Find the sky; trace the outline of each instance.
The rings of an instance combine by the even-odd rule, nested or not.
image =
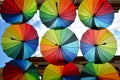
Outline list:
[[[108,28],[115,36],[117,40],[118,45],[118,49],[117,50],[116,55],[120,55],[120,10],[119,13],[115,13],[115,18],[112,24]],[[33,27],[37,30],[39,37],[39,44],[40,42],[40,41],[42,37],[45,33],[45,32],[49,30],[46,26],[44,26],[40,20],[39,16],[39,12],[37,12],[34,16],[28,23],[29,24],[33,25]],[[79,19],[78,15],[77,15],[75,20],[68,28],[75,33],[79,41],[80,41],[81,38],[84,32],[86,32],[86,31],[88,28],[82,24],[82,23]],[[0,46],[0,68],[4,67],[6,65],[4,64],[8,62],[13,59],[10,58],[8,57],[7,56],[3,51],[1,47],[1,45]],[[0,16],[0,43],[1,43],[1,39],[2,35],[4,32],[6,28],[10,26],[10,24],[6,23]],[[39,45],[36,51],[31,57],[42,57],[41,53],[40,52],[40,47]],[[78,56],[82,56],[82,54],[79,48]]]

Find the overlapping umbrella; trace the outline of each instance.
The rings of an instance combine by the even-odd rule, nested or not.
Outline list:
[[[79,48],[79,43],[77,38],[73,32],[68,29],[64,29],[60,30],[50,30],[45,33],[41,40],[40,46],[41,52],[46,61],[52,64],[59,65],[65,64],[74,60],[75,57],[77,56]]]
[[[22,24],[18,24],[12,25],[6,29],[3,35],[2,36],[2,42],[1,42],[3,50],[8,56],[14,59],[25,59],[30,57],[36,50],[38,46],[38,38],[39,40],[38,36],[37,31],[30,25],[26,23]]]
[[[37,69],[38,68],[34,68],[36,67],[30,62],[26,60],[13,60],[8,63],[6,65],[3,70],[3,75],[2,73],[3,79],[4,80],[39,80],[39,77],[40,75]]]
[[[112,65],[108,63],[101,64],[87,63],[89,64],[85,65],[81,72],[81,80],[120,80],[119,75],[118,73]]]
[[[40,17],[44,25],[45,25],[49,28],[56,29],[62,29],[68,27],[71,23],[72,25],[72,23],[74,20],[76,16],[76,9],[74,5],[71,0],[45,0],[45,1],[42,5],[40,9]]]
[[[75,65],[74,63],[70,63],[65,65],[59,66],[57,66],[50,64],[47,66],[43,74],[43,80],[80,80],[80,73],[78,69]]]
[[[109,2],[106,1],[108,0],[83,0],[78,9],[80,19],[83,23],[85,25],[90,28],[95,29],[107,28],[108,26],[112,24],[114,17],[114,11],[112,7]]]
[[[36,4],[35,0],[28,0],[30,1],[26,0],[4,0],[4,1],[1,6],[0,11],[2,17],[6,22],[14,24],[15,23],[21,23],[26,22],[32,18],[36,12],[37,7]]]
[[[80,48],[82,52],[82,53],[84,56],[89,62],[102,63],[110,61],[114,56],[116,52],[117,48],[117,42],[114,36],[111,32],[106,29],[100,30],[94,30],[90,29],[86,31],[83,35],[81,39]]]

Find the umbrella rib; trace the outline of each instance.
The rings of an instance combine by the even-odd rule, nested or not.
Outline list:
[[[112,49],[117,49],[115,48],[114,48],[106,47]],[[107,52],[109,53],[110,52],[106,51]],[[105,48],[105,47],[104,46],[104,48]],[[102,50],[103,50],[103,49],[102,48]],[[104,49],[104,51],[105,51],[105,50]]]
[[[56,75],[61,75],[55,71],[52,70],[48,68],[46,68],[54,73],[57,73],[54,75],[58,74]]]
[[[66,45],[73,42],[78,41],[75,35],[73,34],[72,34],[67,41],[64,42],[63,45]]]
[[[55,42],[58,44],[54,44],[60,46],[60,42],[61,43],[58,38],[57,33],[58,32],[55,32],[56,38],[58,42],[59,43]],[[59,35],[60,37],[61,40],[61,35]],[[61,31],[60,32],[61,34]]]
[[[72,1],[68,4],[66,0],[64,3],[62,3],[64,6],[65,7],[61,9],[61,13],[62,13],[67,10],[69,10],[67,9],[71,7],[69,7],[72,3]],[[69,1],[70,0],[68,0],[68,1]],[[67,5],[66,6],[66,4],[67,4]]]
[[[47,33],[50,34],[51,37],[52,37],[52,38],[57,43],[54,37],[52,36],[51,33],[48,31]],[[55,36],[57,38],[57,36]],[[57,40],[58,41],[58,39]],[[54,32],[55,33],[55,32]],[[56,34],[55,35],[56,35]],[[50,41],[50,40],[49,41]],[[53,42],[54,43],[54,42]]]
[[[95,44],[98,45],[98,39],[100,35],[100,32],[102,31],[95,30],[94,32],[94,36]],[[100,44],[100,45],[104,45],[105,43],[104,44]],[[98,27],[95,28],[100,29]],[[101,38],[101,37],[100,36],[100,38]]]
[[[115,47],[113,48],[110,46],[109,48],[107,45],[107,49],[108,48],[115,49],[117,49]],[[106,46],[103,47],[105,47],[106,48]]]
[[[66,23],[68,22],[65,23],[62,18],[61,20],[62,22],[68,26],[70,25],[68,24]],[[69,19],[69,21],[70,21],[70,20]]]
[[[55,39],[56,38],[53,38],[49,31],[44,35],[47,35],[47,36],[46,36],[41,37],[43,38],[49,41],[49,42],[56,43],[57,43]],[[48,35],[54,40],[52,40],[47,38],[47,37]]]
[[[95,63],[101,63],[101,58],[100,60],[99,54],[96,46],[95,48]]]
[[[90,33],[91,35],[91,31],[88,31],[90,37],[89,41],[92,42],[93,40],[93,44],[96,44],[95,37],[96,37],[94,33],[95,33],[93,29],[92,32],[93,32],[91,36]],[[92,35],[93,37],[94,38],[91,37]]]
[[[106,34],[107,31],[106,30],[103,35],[103,36],[100,37],[98,41],[99,41],[103,38],[101,37],[104,37],[104,34]],[[98,35],[101,33],[101,31],[100,31]],[[102,33],[103,33],[103,32],[102,32]]]
[[[21,13],[23,13],[17,5],[14,0],[12,0],[18,9],[18,11],[19,9]]]
[[[98,10],[93,14],[92,25],[92,29],[94,29],[98,30],[99,28],[96,26],[95,21],[94,19],[99,10],[100,10],[105,3],[103,1],[102,3]]]
[[[99,8],[93,15],[94,18],[96,14],[101,8],[102,8],[105,3],[103,1],[101,5]]]
[[[54,8],[55,6],[50,4],[51,0],[50,2],[48,2],[50,7],[51,7],[54,12],[55,12]],[[56,4],[55,3],[55,5],[56,5]],[[48,10],[49,10],[49,9],[48,8]]]
[[[85,9],[88,13],[92,13],[87,9],[87,6],[83,3],[81,3],[82,7],[85,7]]]
[[[65,40],[67,36],[67,34],[71,34],[68,32],[68,29],[64,35],[64,39],[63,37],[62,43],[63,45],[63,41],[66,42]],[[72,33],[71,37],[73,35]]]
[[[38,33],[34,30],[35,29],[31,27],[33,26],[30,26],[27,28],[28,25],[26,23],[24,34],[23,33],[24,37],[24,38],[28,38],[29,37],[29,38],[37,34]],[[28,35],[30,36],[26,36],[27,35]],[[22,31],[22,30],[21,29],[21,31]],[[27,33],[27,34],[26,35],[26,33]],[[32,34],[33,33],[35,34]]]
[[[109,59],[106,55],[105,56],[103,52],[103,56],[107,58],[109,61]],[[106,51],[102,49],[103,51],[108,52]],[[113,55],[112,53],[111,55]]]
[[[83,35],[85,39],[89,41],[90,43],[91,41],[91,40],[87,38],[87,37]],[[82,42],[84,42],[83,40]],[[88,42],[88,44],[89,44],[89,43]]]
[[[68,30],[67,30],[62,41],[62,45],[63,43],[63,42],[66,38],[66,36],[68,32]],[[70,34],[70,33],[69,32],[69,34]]]
[[[94,64],[93,66],[91,62],[88,67],[87,65],[86,68],[88,68],[92,74],[92,75],[96,75],[96,70],[95,72]],[[91,64],[91,65],[90,66],[90,64]]]
[[[47,51],[56,49],[56,47],[55,48],[44,50],[41,51]],[[49,53],[48,57],[50,55]],[[54,51],[53,50],[53,52],[54,52]],[[52,53],[51,52],[51,54],[52,54]]]
[[[60,48],[58,48],[56,53],[57,53],[54,57],[56,57],[57,58],[57,62],[61,62],[59,61],[58,61],[60,56],[59,55],[61,51]],[[55,61],[55,59],[53,58],[52,61]]]
[[[45,38],[44,39],[49,41],[50,43],[55,44],[54,42],[49,40]],[[52,46],[54,45],[48,44],[47,44],[48,46]],[[43,45],[47,45],[45,44],[47,43],[41,43]],[[57,43],[56,40],[55,42]],[[43,39],[43,41],[44,41],[44,40]]]
[[[96,23],[100,25],[100,26],[98,26],[99,28],[98,29],[100,28],[102,29],[106,28],[105,27],[105,26],[100,23],[101,22],[105,24],[108,24],[102,21],[97,18],[96,19]],[[101,27],[100,27],[101,25],[103,26]],[[100,22],[98,22],[98,21],[99,21]]]
[[[71,61],[71,58],[66,54],[67,58],[69,58]],[[64,50],[61,50],[65,53],[66,53]],[[69,51],[72,53],[74,52]],[[62,52],[62,54],[63,54],[63,53]]]
[[[93,16],[92,23],[91,27],[92,26],[91,28],[94,29],[98,30],[98,27],[97,27]]]
[[[22,59],[23,58],[24,60],[24,54],[25,56],[24,49],[24,43],[21,44],[20,53],[19,51],[18,55],[16,59]]]

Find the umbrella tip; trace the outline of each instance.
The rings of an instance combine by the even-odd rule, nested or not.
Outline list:
[[[96,15],[97,14],[93,14],[92,18],[93,16],[93,19]]]
[[[99,44],[102,45],[106,45],[108,43],[101,43],[103,44]]]
[[[13,38],[11,38],[11,40],[16,40]]]
[[[97,47],[99,45],[96,44],[93,46]]]
[[[108,43],[103,43],[101,44],[95,44],[94,46],[96,47],[100,45],[106,45]]]
[[[18,41],[25,42],[24,40],[20,40],[13,38],[9,38],[12,40]]]
[[[62,45],[56,44],[54,44],[60,48],[62,47]]]
[[[106,45],[108,43],[103,43],[103,45]]]

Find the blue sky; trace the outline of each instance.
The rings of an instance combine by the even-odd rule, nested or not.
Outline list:
[[[114,34],[118,42],[118,49],[116,53],[116,55],[120,55],[119,51],[120,53],[120,10],[119,13],[116,13],[115,16],[114,22],[112,24],[108,29]],[[49,29],[45,27],[47,26],[44,26],[40,20],[39,15],[39,13],[36,13],[32,19],[28,22],[29,24],[33,25],[33,27],[37,30],[39,37],[39,43],[41,39],[44,34],[48,29],[49,31]],[[82,35],[88,28],[83,25],[80,21],[78,17],[78,14],[74,22],[69,28],[71,30],[75,33],[79,40],[80,40]],[[12,58],[7,57],[6,54],[2,51],[1,44],[0,47],[0,68],[4,67],[5,63],[9,62],[11,59]],[[6,23],[0,16],[0,44],[1,42],[1,38],[3,33],[7,27],[9,27],[10,24]],[[34,56],[38,57],[42,57],[41,53],[40,52],[40,46],[38,46],[38,48],[34,54],[33,53],[32,57]],[[78,56],[82,56],[82,54],[80,50],[79,51]]]
[[[3,51],[1,45],[1,40],[2,34],[3,34],[5,30],[10,24],[5,23],[4,19],[3,21],[1,17],[0,16],[0,67],[2,67],[6,64],[3,64],[11,60],[11,58],[7,57],[7,56]]]

